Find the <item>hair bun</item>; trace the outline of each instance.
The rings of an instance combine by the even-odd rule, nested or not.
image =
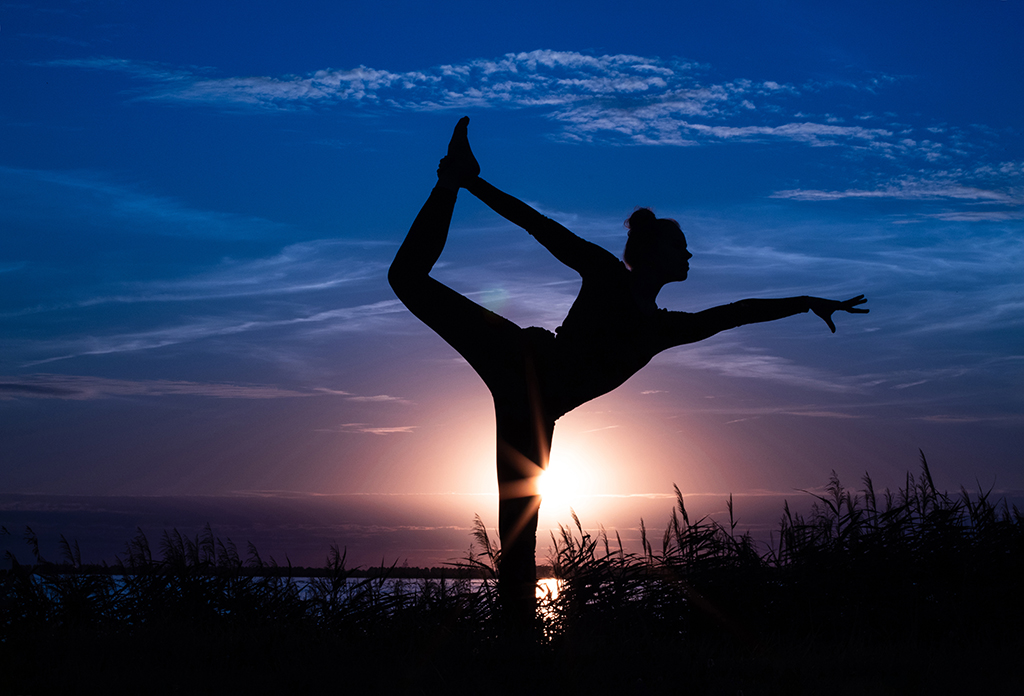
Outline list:
[[[653,227],[656,223],[657,219],[653,211],[649,208],[640,207],[633,212],[625,224],[630,231],[638,231],[647,228]]]

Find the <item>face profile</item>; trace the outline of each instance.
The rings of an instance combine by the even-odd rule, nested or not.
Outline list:
[[[671,230],[667,225],[662,228],[658,238],[656,254],[653,261],[659,265],[659,271],[663,273],[668,282],[680,282],[687,279],[689,268],[689,260],[693,256],[688,250],[685,236],[677,226],[673,225]]]

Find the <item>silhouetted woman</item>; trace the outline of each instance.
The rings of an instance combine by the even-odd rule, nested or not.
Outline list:
[[[520,621],[530,621],[534,611],[536,526],[539,503],[534,480],[547,465],[555,420],[574,408],[621,385],[660,352],[674,346],[696,342],[727,329],[813,311],[834,331],[832,312],[865,313],[863,295],[843,302],[804,296],[781,299],[750,299],[693,313],[667,311],[656,306],[656,296],[666,283],[686,280],[690,256],[681,227],[673,220],[657,218],[649,209],[636,209],[627,222],[629,233],[622,261],[481,179],[467,136],[468,116],[460,120],[438,171],[438,182],[416,218],[389,271],[389,282],[407,308],[457,350],[479,374],[493,395],[496,421],[500,551],[499,588],[506,608]],[[523,328],[480,306],[429,276],[444,247],[459,187],[466,189],[498,214],[529,232],[561,262],[580,273],[582,288],[561,326],[554,333],[539,327]]]

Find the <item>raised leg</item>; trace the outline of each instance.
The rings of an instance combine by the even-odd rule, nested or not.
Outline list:
[[[444,248],[456,198],[456,192],[439,185],[434,189],[413,224],[389,271],[389,283],[411,312],[429,326],[465,358],[486,383],[494,398],[497,430],[497,473],[499,485],[499,532],[502,548],[498,587],[510,622],[523,628],[532,626],[536,618],[536,577],[535,560],[537,517],[540,501],[533,482],[547,464],[555,416],[544,409],[544,365],[555,337],[542,329],[524,329],[468,299],[428,275]]]
[[[396,294],[413,314],[431,328],[464,357],[483,379],[492,392],[505,390],[508,384],[522,381],[511,374],[521,369],[522,359],[518,354],[522,329],[512,322],[470,300],[428,275],[444,248],[457,194],[439,185],[432,192],[412,225],[389,270],[389,281]]]

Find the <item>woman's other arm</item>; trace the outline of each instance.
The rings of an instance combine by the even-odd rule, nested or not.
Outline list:
[[[850,313],[868,313],[869,309],[857,307],[867,301],[862,294],[845,301],[839,301],[807,296],[773,299],[749,299],[708,309],[697,313],[670,313],[674,320],[670,339],[673,345],[680,345],[699,341],[725,330],[748,324],[772,321],[811,311],[821,318],[834,334],[836,330],[832,317],[833,312],[842,311]]]

